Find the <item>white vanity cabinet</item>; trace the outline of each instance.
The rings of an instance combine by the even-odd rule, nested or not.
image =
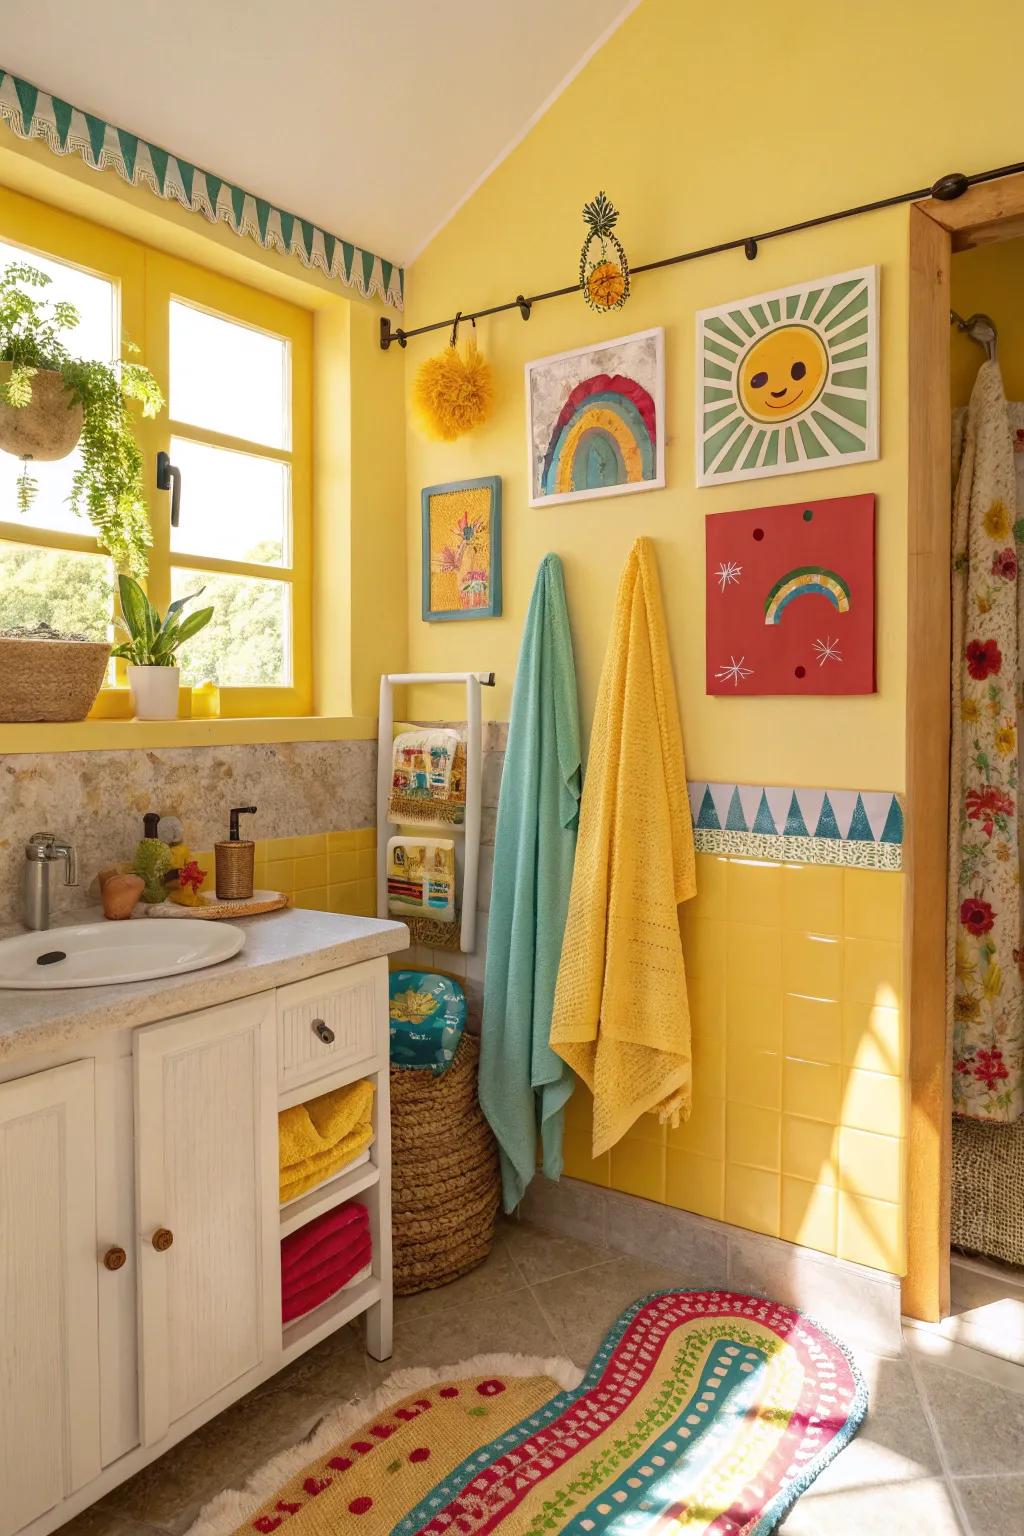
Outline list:
[[[231,1398],[243,1394],[281,1350],[277,1148],[264,1131],[277,1120],[275,998],[271,992],[140,1029],[135,1034],[135,1168],[139,1278],[141,1443],[150,1446],[190,1413],[231,1388]]]
[[[94,1110],[94,1062],[81,1061],[0,1085],[0,1491],[0,1536],[10,1536],[98,1476],[100,1465]]]
[[[364,922],[379,940],[376,954],[347,964],[163,1019],[148,1002],[150,1021],[64,1044],[52,1053],[0,1058],[0,1536],[45,1536],[353,1317],[365,1312],[367,1349],[381,1359],[391,1354],[389,1035],[386,952],[407,942],[404,927]],[[282,1208],[279,1202],[277,1112],[363,1077],[375,1083],[374,1143],[358,1164]],[[355,1197],[369,1208],[373,1266],[319,1308],[285,1327],[281,1320],[280,1239],[317,1216]],[[322,914],[285,913],[296,928]]]

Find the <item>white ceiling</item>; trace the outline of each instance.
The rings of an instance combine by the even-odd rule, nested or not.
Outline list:
[[[484,0],[173,0],[1,0],[0,67],[392,260],[409,262],[638,0],[518,0],[513,6]]]

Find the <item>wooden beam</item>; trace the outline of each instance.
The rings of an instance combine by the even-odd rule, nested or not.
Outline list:
[[[906,1314],[935,1322],[948,1311],[951,1141],[951,1058],[946,1019],[946,899],[949,798],[951,479],[950,465],[949,334],[951,235],[933,216],[931,203],[910,208],[908,573],[907,760],[907,809],[904,850],[906,876],[904,1009],[909,1039],[910,1111],[908,1145],[908,1270],[902,1290]],[[944,212],[957,205],[935,204]]]

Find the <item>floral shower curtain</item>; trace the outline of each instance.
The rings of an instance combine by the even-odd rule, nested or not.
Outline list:
[[[1018,716],[1021,703],[1020,666],[1021,656],[1018,543],[1024,529],[1018,521],[1014,432],[997,362],[982,364],[966,413],[958,413],[954,426],[954,471],[958,464],[953,517],[953,693],[947,995],[952,1012],[954,1112],[997,1125],[1016,1121],[1024,1112],[1024,999],[1018,794]]]

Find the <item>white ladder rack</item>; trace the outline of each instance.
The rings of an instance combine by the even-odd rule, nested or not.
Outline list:
[[[451,673],[423,673],[383,674],[381,678],[378,729],[377,811],[377,916],[388,918],[387,871],[387,845],[393,830],[404,824],[390,819],[389,812],[393,766],[394,710],[394,687],[409,685],[461,684],[466,689],[466,790],[464,822],[462,826],[433,824],[428,829],[432,835],[457,835],[463,837],[463,877],[461,907],[460,949],[464,954],[473,952],[476,940],[476,915],[481,825],[482,781],[482,732],[481,687],[494,685],[494,672],[455,672]]]

